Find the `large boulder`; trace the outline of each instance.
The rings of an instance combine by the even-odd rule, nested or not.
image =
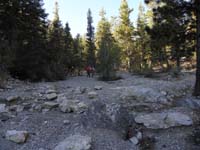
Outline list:
[[[77,135],[73,135],[67,138],[63,141],[58,144],[54,149],[55,150],[90,150],[91,148],[91,141],[92,143],[91,137],[87,136]]]
[[[26,141],[28,137],[28,132],[26,131],[20,131],[12,130],[8,130],[6,133],[6,139],[13,142],[18,143],[22,143],[26,142]]]
[[[153,113],[141,115],[136,116],[135,120],[137,124],[138,123],[141,123],[148,128],[155,129],[164,129],[172,127],[181,126],[188,126],[193,124],[193,122],[191,118],[187,115],[179,112],[163,112],[161,113]]]

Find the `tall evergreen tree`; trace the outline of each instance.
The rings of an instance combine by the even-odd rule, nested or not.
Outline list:
[[[80,36],[80,34],[77,34],[74,40],[74,44],[73,59],[73,63],[74,67],[78,70],[78,74],[80,75],[80,72],[83,67],[84,67],[83,56],[83,52],[84,46],[83,48],[82,40]]]
[[[64,57],[65,61],[64,62],[66,67],[71,68],[73,65],[73,39],[71,34],[70,31],[71,30],[68,23],[66,23],[64,30],[64,40],[65,44],[64,42],[65,48],[64,46],[64,51],[65,59]]]
[[[64,31],[61,22],[59,18],[58,9],[58,3],[56,0],[55,5],[54,16],[53,20],[50,25],[49,28],[48,38],[49,54],[49,58],[50,62],[51,62],[49,67],[50,69],[51,78],[52,80],[59,79],[63,79],[65,75],[64,71],[65,65],[64,65],[66,54],[65,56],[64,50],[65,46],[64,35]]]
[[[94,36],[94,27],[92,25],[93,22],[91,10],[89,8],[87,15],[87,29],[86,40],[86,44],[87,60],[87,65],[95,66],[96,62],[95,55],[95,51]]]
[[[111,26],[107,19],[105,17],[105,12],[103,9],[100,13],[101,19],[98,24],[98,26],[96,36],[96,45],[98,52],[98,70],[100,74],[102,79],[107,80],[112,79],[114,76],[115,78],[115,71],[117,63],[119,63],[119,49],[116,44],[113,37],[112,38],[111,30]]]
[[[118,41],[119,45],[122,50],[122,63],[125,64],[128,69],[130,69],[131,64],[133,57],[133,37],[132,39],[133,35],[134,28],[131,21],[130,20],[130,15],[133,10],[129,8],[128,4],[126,0],[122,0],[121,5],[119,10],[120,12],[119,20],[119,24],[116,28],[114,34],[116,41]]]
[[[19,3],[18,7],[18,11],[13,15],[16,17],[17,21],[16,30],[15,29],[17,35],[12,42],[16,43],[14,48],[15,58],[13,64],[13,65],[10,70],[15,75],[22,79],[26,79],[28,78],[32,80],[39,80],[43,78],[46,78],[45,69],[48,62],[47,57],[47,53],[45,45],[46,43],[46,16],[44,9],[42,8],[43,4],[43,0],[34,0],[36,1],[28,0],[20,0]],[[16,3],[14,0],[14,2],[10,2],[10,7],[14,7]],[[14,10],[16,10],[15,7]]]
[[[143,3],[140,3],[139,8],[139,12],[137,22],[136,36],[135,35],[136,41],[136,47],[134,48],[138,49],[136,51],[140,53],[140,59],[139,63],[140,65],[140,71],[145,71],[151,68],[150,67],[151,61],[150,63],[151,58],[150,43],[149,45],[150,38],[147,32],[146,33],[147,20],[144,7],[142,4]]]

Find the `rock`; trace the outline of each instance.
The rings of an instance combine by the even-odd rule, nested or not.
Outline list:
[[[64,120],[63,123],[65,125],[69,125],[70,123],[70,121],[68,120]]]
[[[26,131],[20,131],[12,130],[8,130],[6,133],[6,139],[13,142],[18,143],[22,143],[26,142],[26,141],[28,137],[28,132]]]
[[[51,93],[46,95],[47,100],[53,100],[57,98],[57,94],[55,93]]]
[[[52,89],[50,89],[46,91],[46,94],[49,94],[56,93],[56,90]]]
[[[167,118],[165,120],[166,123],[172,126],[183,126],[181,125],[189,126],[193,124],[193,123],[192,119],[188,116],[182,113],[176,112],[170,112],[172,113],[168,113]]]
[[[67,138],[63,141],[58,144],[55,148],[54,150],[90,150],[91,148],[91,137],[87,136],[77,135],[73,135]]]
[[[6,98],[7,103],[8,102],[11,102],[19,100],[21,98],[18,96],[10,96]]]
[[[10,115],[6,113],[2,113],[2,115],[0,112],[0,121],[3,121],[4,122],[10,119],[11,116]]]
[[[49,109],[55,108],[58,107],[59,104],[55,102],[45,102],[43,105],[44,108]]]
[[[94,89],[97,90],[102,90],[103,87],[101,86],[95,86]]]
[[[139,141],[136,137],[131,137],[133,138],[129,139],[131,143],[134,143],[132,144],[136,145],[140,142]]]
[[[96,92],[92,91],[88,93],[88,97],[91,99],[93,99],[97,97],[98,95]]]
[[[24,110],[24,106],[18,105],[17,106],[16,111],[18,112],[22,112]]]
[[[193,124],[193,123],[192,119],[188,116],[182,113],[178,112],[168,112],[164,113],[165,112],[161,113],[153,113],[142,115],[137,115],[135,119],[136,123],[140,123],[144,124],[147,128],[156,129],[163,129],[171,127],[180,126],[184,126],[182,125],[188,126]]]
[[[81,102],[80,102],[77,100],[66,100],[64,101],[60,104],[59,105],[60,110],[65,113],[70,113],[72,112],[81,113],[87,110],[88,108],[88,107],[85,103]]]
[[[0,113],[2,113],[7,112],[6,105],[7,104],[0,104]]]
[[[87,88],[79,87],[78,87],[74,90],[74,94],[81,94],[85,93],[86,89]]]
[[[165,91],[161,91],[161,94],[165,96],[167,96],[167,92]]]
[[[137,132],[136,137],[139,141],[140,140],[142,139],[142,132]]]

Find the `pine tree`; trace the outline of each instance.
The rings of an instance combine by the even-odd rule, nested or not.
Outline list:
[[[94,66],[96,65],[95,52],[94,36],[94,27],[92,25],[93,22],[91,10],[89,8],[87,15],[87,29],[86,40],[86,44],[87,60],[87,65]]]
[[[64,71],[65,65],[64,65],[66,54],[65,56],[64,47],[65,49],[64,31],[61,22],[59,18],[58,9],[58,4],[56,0],[55,5],[54,18],[49,27],[48,40],[48,44],[50,65],[49,68],[50,68],[51,80],[64,79],[65,74]]]
[[[17,38],[16,36],[13,41],[12,37],[11,39],[15,46],[13,53],[15,54],[15,59],[14,57],[13,65],[10,70],[11,71],[13,75],[17,76],[21,79],[25,79],[38,80],[45,78],[46,78],[45,69],[48,62],[47,57],[47,53],[45,45],[46,43],[46,16],[44,9],[42,8],[43,2],[42,0],[38,0],[34,1],[30,0],[20,0],[18,4],[18,11],[14,15],[18,24],[15,25],[16,29],[14,34],[17,34]],[[10,2],[10,6],[14,7],[16,3],[17,2]],[[16,10],[15,7],[14,10]]]
[[[103,9],[100,13],[101,19],[98,24],[98,26],[96,36],[96,45],[98,53],[98,62],[97,64],[98,70],[102,79],[105,80],[109,80],[115,77],[115,71],[117,63],[119,63],[119,49],[116,44],[113,37],[112,38],[111,30],[111,26],[107,19],[105,17],[105,12]]]
[[[133,50],[133,38],[132,40],[134,28],[130,20],[130,15],[133,10],[128,7],[128,4],[126,0],[122,0],[121,5],[119,10],[120,12],[119,20],[119,24],[116,28],[114,34],[116,41],[118,41],[119,45],[122,50],[122,63],[125,64],[128,69],[130,69],[131,64],[132,60]]]
[[[84,68],[83,56],[83,52],[84,46],[83,48],[82,40],[80,36],[80,34],[77,34],[74,40],[74,44],[73,48],[74,46],[73,57],[73,63],[74,67],[78,70],[78,75],[80,75],[80,72],[82,68]]]
[[[142,3],[140,3],[139,8],[139,12],[137,22],[136,36],[135,35],[136,41],[136,48],[138,53],[139,51],[140,55],[140,59],[138,63],[140,64],[140,71],[144,72],[145,71],[149,70],[151,66],[150,67],[151,61],[151,51],[149,43],[150,39],[150,38],[147,32],[146,33],[147,20],[144,8],[142,5]]]
[[[66,23],[64,30],[64,43],[65,41],[64,45],[65,45],[64,49],[65,61],[64,60],[65,65],[68,69],[72,68],[73,64],[73,39],[71,34],[70,31],[71,30],[68,23]]]

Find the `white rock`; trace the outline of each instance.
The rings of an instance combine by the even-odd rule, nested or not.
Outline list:
[[[12,130],[8,130],[6,133],[6,139],[16,143],[22,143],[26,142],[26,141],[28,137],[28,132],[26,131],[20,131]]]
[[[57,98],[57,94],[55,93],[51,93],[46,95],[47,100],[53,100]]]
[[[88,97],[91,99],[96,98],[98,95],[96,92],[92,91],[88,93]]]
[[[7,112],[6,105],[7,104],[0,104],[0,113],[2,113]]]
[[[131,143],[134,143],[132,144],[136,145],[140,142],[139,141],[136,137],[131,137],[133,138],[129,139]]]
[[[73,135],[67,138],[63,141],[58,144],[55,148],[54,150],[90,150],[91,148],[91,137],[87,136],[77,135]]]
[[[139,141],[140,140],[142,139],[142,133],[141,132],[137,132],[136,137]]]
[[[70,121],[68,120],[64,120],[63,123],[65,125],[69,125],[70,123]]]
[[[101,86],[95,86],[94,89],[97,90],[102,90],[103,87]]]

